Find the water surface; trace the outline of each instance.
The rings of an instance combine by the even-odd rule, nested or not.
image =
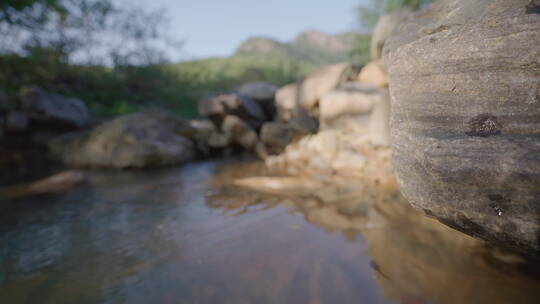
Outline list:
[[[294,196],[260,194],[229,185],[235,177],[248,175],[258,166],[223,162],[202,162],[175,169],[146,172],[92,172],[87,184],[63,194],[4,201],[0,206],[0,298],[3,303],[477,303],[540,303],[540,282],[535,263],[495,249],[424,217],[409,208],[395,192],[382,193],[380,189],[345,188],[334,186]]]

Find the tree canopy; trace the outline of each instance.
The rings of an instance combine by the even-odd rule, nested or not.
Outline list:
[[[15,54],[23,56],[27,56],[48,54],[65,63],[72,62],[96,64],[148,64],[164,61],[166,57],[164,49],[173,45],[173,41],[166,36],[166,20],[163,11],[148,11],[131,6],[120,6],[111,0],[5,0],[0,6],[0,54]]]
[[[372,0],[366,5],[362,5],[357,8],[357,12],[360,25],[363,30],[371,31],[377,22],[380,16],[385,13],[404,8],[409,8],[413,10],[417,10],[430,3],[435,1],[433,0]]]

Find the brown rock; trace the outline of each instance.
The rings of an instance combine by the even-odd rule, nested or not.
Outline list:
[[[375,105],[373,110],[369,118],[369,124],[368,126],[370,142],[376,146],[389,146],[391,141],[390,128],[390,117],[391,113],[390,104],[390,98],[388,90],[386,89],[381,90],[380,97],[378,101]]]
[[[361,86],[357,86],[355,89],[339,88],[324,95],[320,98],[319,113],[319,120],[323,128],[336,124],[340,120],[351,118],[356,120],[359,122],[363,120],[365,121],[371,112],[375,104],[379,102],[380,96],[380,90],[371,85],[365,84],[361,84]]]
[[[89,134],[81,133],[66,134],[49,142],[49,149],[53,155],[68,165],[78,167],[94,167],[124,169],[129,168],[149,168],[178,165],[197,158],[197,153],[193,141],[186,137],[178,134],[185,130],[185,121],[178,118],[173,114],[162,110],[154,109],[120,116],[97,127]]]
[[[257,134],[254,129],[238,117],[231,115],[225,116],[225,118],[221,127],[223,131],[233,142],[238,144],[248,151],[254,151],[256,146],[258,142],[258,138]]]
[[[276,103],[278,119],[288,121],[298,116],[305,115],[317,117],[320,98],[324,95],[335,89],[339,84],[352,78],[354,70],[350,63],[341,63],[339,64],[329,65],[308,75],[302,82],[288,85],[280,89],[276,94]]]
[[[299,91],[300,85],[296,83],[292,83],[294,84],[289,84],[283,87],[276,92],[276,97],[277,119],[284,121],[288,121],[292,119],[295,115],[295,111],[300,108],[300,89]]]
[[[379,87],[384,88],[388,88],[388,76],[381,61],[373,61],[366,65],[361,71],[358,77],[358,81],[373,84]]]
[[[303,108],[309,111],[316,107],[318,104],[320,97],[334,89],[343,81],[347,79],[347,74],[352,71],[352,67],[350,63],[338,63],[340,64],[329,65],[319,70],[308,75],[302,82],[300,88],[300,92],[299,105]]]
[[[266,145],[267,149],[270,154],[278,154],[282,152],[288,144],[292,142],[300,134],[291,124],[283,122],[269,122],[264,124],[261,130],[260,136],[262,142]]]
[[[13,186],[7,189],[0,191],[0,198],[7,198],[11,199],[24,197],[38,195],[61,193],[69,190],[85,182],[86,180],[86,176],[83,172],[74,170],[68,170],[56,174],[41,180],[29,184]]]

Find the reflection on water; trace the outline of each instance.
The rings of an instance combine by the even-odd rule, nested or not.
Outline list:
[[[394,188],[378,185],[327,186],[308,193],[281,196],[260,194],[229,185],[235,177],[262,173],[256,165],[200,163],[178,169],[139,173],[92,173],[87,185],[62,195],[23,199],[3,203],[0,207],[0,297],[3,303],[470,303],[538,303],[540,296],[540,281],[535,266],[518,257],[487,248],[484,244],[421,216],[404,204]]]

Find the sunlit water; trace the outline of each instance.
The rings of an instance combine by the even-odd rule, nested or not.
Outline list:
[[[482,243],[443,226],[418,214],[406,205],[397,194],[366,196],[337,188],[324,189],[315,195],[300,195],[293,197],[264,195],[227,185],[227,180],[237,175],[246,175],[245,168],[236,164],[207,162],[189,165],[183,168],[140,173],[91,173],[87,184],[61,195],[28,198],[2,202],[0,212],[0,303],[408,303],[540,303],[540,283],[535,264],[518,257],[488,248]]]

